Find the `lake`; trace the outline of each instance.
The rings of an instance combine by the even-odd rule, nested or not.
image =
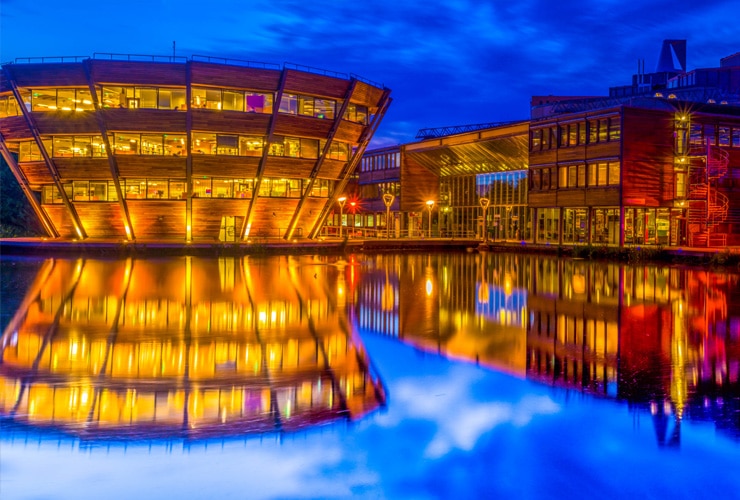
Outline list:
[[[740,357],[740,273],[736,270],[611,263],[512,253],[409,253],[405,254],[136,259],[2,258],[2,334],[0,344],[0,495],[4,499],[71,498],[461,498],[664,497],[732,497],[740,494]]]

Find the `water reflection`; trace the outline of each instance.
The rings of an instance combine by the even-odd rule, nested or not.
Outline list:
[[[369,257],[352,309],[352,319],[361,331],[396,337],[421,349],[472,361],[550,385],[627,401],[633,410],[648,410],[652,416],[658,443],[667,446],[680,444],[680,424],[683,419],[713,421],[718,428],[740,438],[740,277],[737,273],[648,265],[625,265],[524,255],[486,254],[411,255]]]
[[[134,439],[157,437],[194,439],[260,432],[289,431],[340,419],[355,419],[385,403],[383,388],[371,373],[362,346],[348,328],[343,304],[344,262],[333,263],[310,257],[269,259],[202,259],[188,258],[164,260],[45,260],[0,340],[0,414],[6,423],[68,431],[83,438]]]

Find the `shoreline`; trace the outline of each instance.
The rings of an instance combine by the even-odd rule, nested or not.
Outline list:
[[[83,241],[53,240],[42,238],[2,238],[0,242],[0,255],[49,257],[54,256],[102,257],[226,256],[295,255],[307,254],[334,255],[350,253],[428,252],[460,251],[471,252],[509,252],[554,255],[581,259],[626,262],[724,266],[740,268],[740,247],[712,248],[633,246],[623,247],[582,244],[559,246],[510,241],[482,243],[476,239],[427,238],[413,239],[355,239],[299,240],[265,239],[248,242],[224,242],[202,241],[189,243],[171,240],[142,240],[131,242],[108,240],[87,240]]]

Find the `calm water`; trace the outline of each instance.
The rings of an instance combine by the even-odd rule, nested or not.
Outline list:
[[[740,496],[740,274],[698,269],[621,265],[513,254],[404,255],[132,260],[1,259],[3,336],[0,340],[0,498],[8,498],[411,498],[679,497]]]

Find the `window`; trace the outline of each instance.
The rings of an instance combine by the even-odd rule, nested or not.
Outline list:
[[[560,139],[559,146],[562,147],[566,147],[568,144],[568,130],[566,125],[563,125],[559,127],[559,135]]]
[[[676,172],[676,193],[675,198],[686,198],[686,173],[682,172]]]
[[[163,134],[163,154],[167,156],[179,156],[186,155],[186,136],[178,134]]]
[[[568,145],[571,146],[575,146],[577,145],[578,135],[578,124],[570,124],[568,127]]]
[[[368,111],[367,107],[349,103],[345,112],[343,119],[354,122],[362,124],[367,124]]]
[[[691,123],[690,128],[690,145],[703,145],[702,128],[701,124]]]
[[[232,179],[213,179],[213,189],[212,196],[219,198],[233,198],[233,185],[234,183]]]
[[[125,179],[125,187],[124,191],[126,199],[146,199],[147,184],[145,179]]]
[[[584,165],[580,165],[577,167],[578,171],[578,187],[585,187],[586,185],[586,166]]]
[[[732,147],[740,147],[740,128],[733,128],[732,131]]]
[[[599,142],[606,142],[608,139],[608,132],[609,120],[607,119],[600,119],[599,122]]]
[[[39,161],[43,160],[41,153],[35,141],[23,141],[19,143],[19,155],[18,162],[31,161]]]
[[[193,179],[193,197],[211,197],[211,179],[207,178],[202,179]]]
[[[530,141],[531,146],[530,151],[539,151],[541,147],[542,141],[541,143],[542,132],[541,128],[536,130],[532,130],[531,133]]]
[[[607,179],[608,169],[607,171],[608,164],[603,162],[598,164],[598,179],[597,184],[601,186],[608,184]],[[619,184],[618,177],[614,184]]]
[[[730,146],[730,128],[721,126],[719,129],[719,146],[727,147]]]
[[[169,199],[185,199],[187,196],[186,182],[183,180],[169,180]]]
[[[113,133],[110,139],[111,145],[114,154],[119,155],[136,155],[140,154],[140,145],[141,137],[139,134],[117,133]]]
[[[576,187],[577,187],[577,166],[569,166],[568,169],[568,179],[567,186],[571,188]]]
[[[54,136],[52,140],[52,156],[57,158],[70,157],[74,156],[74,138],[71,136]]]
[[[279,109],[280,113],[294,114],[294,115],[298,113],[298,96],[291,94],[283,94],[280,102]]]
[[[223,95],[223,105],[222,109],[226,110],[243,111],[245,110],[245,101],[243,92],[224,90]]]
[[[619,118],[614,117],[609,120],[610,125],[609,132],[609,141],[616,141],[620,140],[621,134],[621,126]]]
[[[152,135],[142,134],[141,139],[141,155],[163,155],[164,151],[163,140],[163,135]]]
[[[245,136],[239,136],[239,156],[262,156],[263,150],[264,141],[261,137]]]
[[[146,199],[164,199],[168,198],[168,182],[166,179],[162,180],[158,179],[147,179],[147,190]]]
[[[104,181],[103,182],[95,181],[90,181],[89,185],[89,189],[90,201],[108,201],[108,183]],[[113,190],[115,191],[115,187]]]
[[[3,118],[11,116],[21,116],[21,111],[14,96],[8,96],[6,97],[0,97],[0,118]]]
[[[594,144],[598,142],[599,136],[599,129],[598,124],[599,124],[598,120],[591,120],[588,122],[589,126],[589,143]]]
[[[608,185],[620,185],[620,162],[608,162]]]
[[[335,141],[332,141],[327,156],[328,159],[338,160],[343,161],[347,161],[349,156],[349,146],[348,144]],[[321,141],[321,147],[323,151],[324,145],[324,141]]]
[[[89,196],[88,192],[89,188],[89,184],[88,181],[73,181],[73,201],[89,201]]]
[[[588,164],[588,186],[590,187],[599,185],[597,183],[597,164],[590,163],[592,164]]]
[[[216,134],[207,133],[193,132],[192,137],[192,150],[194,154],[216,154],[217,149],[216,144]]]
[[[568,167],[559,167],[559,183],[558,187],[560,188],[564,188],[568,186]]]
[[[586,122],[585,122],[578,124],[578,145],[582,145],[586,144],[587,140],[587,135]]]
[[[238,179],[234,181],[234,198],[251,198],[253,191],[253,180],[249,179]]]

